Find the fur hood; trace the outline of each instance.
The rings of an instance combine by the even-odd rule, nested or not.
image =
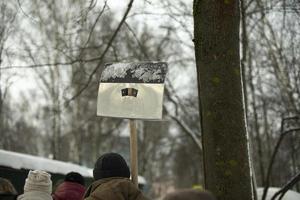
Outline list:
[[[87,190],[84,197],[84,200],[148,200],[136,186],[127,178],[117,177],[112,177],[114,178],[109,178],[101,179],[99,180],[94,182]]]

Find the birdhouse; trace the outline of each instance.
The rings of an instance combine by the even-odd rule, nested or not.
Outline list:
[[[167,71],[167,63],[163,62],[135,62],[133,63],[118,63],[106,64],[104,69],[101,75],[98,93],[97,112],[97,116],[115,117],[119,118],[138,119],[157,120],[162,118],[162,108],[163,102],[164,84]]]

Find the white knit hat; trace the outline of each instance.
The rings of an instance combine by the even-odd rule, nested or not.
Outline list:
[[[33,171],[29,171],[29,173],[25,183],[24,189],[24,193],[29,192],[35,191],[44,192],[48,194],[51,194],[52,190],[52,186],[51,175],[44,171],[39,170],[35,170]]]

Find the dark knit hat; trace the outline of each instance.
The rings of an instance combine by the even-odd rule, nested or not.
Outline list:
[[[122,156],[116,153],[106,153],[99,157],[95,165],[93,172],[94,179],[97,180],[104,178],[115,177],[124,177],[129,178],[130,176],[130,171],[126,163],[126,162]]]
[[[68,173],[65,177],[64,181],[79,183],[79,184],[84,185],[84,179],[82,175],[76,172],[72,172]]]

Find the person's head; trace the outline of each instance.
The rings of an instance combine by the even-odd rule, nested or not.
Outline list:
[[[72,172],[68,173],[65,177],[64,181],[77,183],[83,185],[84,185],[84,179],[82,175],[76,172]]]
[[[122,156],[116,153],[106,153],[99,157],[95,164],[95,166],[93,172],[94,179],[97,180],[105,178],[116,177],[122,177],[129,178],[130,176],[130,171],[126,162]]]
[[[8,179],[2,178],[0,176],[0,193],[14,194],[15,195],[17,194],[16,190],[12,184]]]
[[[35,170],[33,171],[29,171],[28,177],[27,178],[25,182],[24,189],[24,193],[29,192],[37,191],[42,192],[49,194],[51,194],[52,190],[52,186],[51,175],[44,171],[39,170]]]
[[[53,185],[52,189],[52,193],[54,193],[57,189],[65,180],[63,179],[58,179]]]
[[[206,191],[203,191],[195,189],[185,189],[183,190],[179,190],[168,194],[162,199],[165,200],[216,200],[214,196],[210,193]]]

